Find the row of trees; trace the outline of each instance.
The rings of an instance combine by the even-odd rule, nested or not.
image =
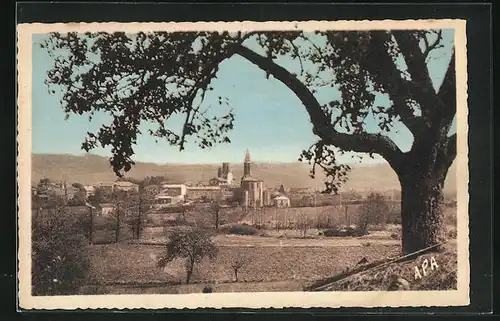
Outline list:
[[[263,211],[255,211],[251,216],[251,221],[252,225],[262,228],[266,227],[278,230],[294,229],[301,232],[304,238],[310,228],[325,229],[340,229],[342,225],[346,227],[351,225],[355,225],[360,234],[366,234],[370,226],[379,226],[394,222],[392,221],[395,209],[392,208],[389,203],[382,194],[374,192],[368,195],[366,199],[358,205],[354,206],[345,205],[340,209],[346,213],[333,213],[333,209],[329,212],[322,212],[312,216],[305,213],[300,213],[295,215],[287,214],[289,209],[281,209],[283,215],[279,215],[277,208],[273,213],[266,213]],[[350,209],[351,213],[347,213]]]
[[[94,211],[99,210],[99,207],[105,202],[112,203],[112,209],[105,218],[114,222],[115,242],[120,241],[120,233],[124,225],[129,226],[132,231],[132,237],[135,239],[139,239],[144,226],[145,216],[151,208],[153,202],[153,198],[141,188],[139,192],[115,191],[105,196],[97,189],[96,194],[89,199],[90,204],[94,206],[94,208],[89,208],[89,213],[91,220],[95,214]],[[95,224],[90,224],[91,234]]]
[[[74,183],[68,186],[66,182],[60,183],[54,182],[47,178],[42,178],[37,184],[35,188],[36,193],[32,203],[32,207],[53,208],[63,204],[71,206],[80,206],[85,205],[86,199],[86,191],[83,185],[79,183]],[[69,189],[75,190],[75,192],[69,192]]]

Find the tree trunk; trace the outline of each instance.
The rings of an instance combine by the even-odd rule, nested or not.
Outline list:
[[[194,262],[190,262],[188,267],[187,268],[186,284],[189,284],[192,276],[194,266]]]
[[[236,282],[238,282],[238,270],[236,269],[234,269],[235,279]]]
[[[402,243],[403,254],[407,254],[444,242],[444,224],[442,208],[443,196],[443,188],[446,171],[426,171],[416,167],[412,173],[404,175],[399,175],[401,186]],[[421,172],[425,172],[422,176]]]
[[[140,238],[142,220],[142,206],[143,206],[142,202],[142,198],[140,198],[139,201],[138,214],[136,232],[136,239],[139,240]]]
[[[92,208],[89,208],[90,212],[89,214],[90,214],[89,231],[89,242],[91,246],[93,243],[93,212]]]
[[[120,226],[120,213],[118,213],[116,218],[116,222],[115,239],[115,243],[118,243],[119,242]]]

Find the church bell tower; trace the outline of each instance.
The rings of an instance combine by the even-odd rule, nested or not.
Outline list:
[[[244,173],[243,175],[244,177],[252,175],[250,173],[251,162],[250,155],[248,148],[245,155],[244,164]]]

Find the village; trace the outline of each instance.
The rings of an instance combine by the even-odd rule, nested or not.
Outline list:
[[[97,209],[96,215],[105,215],[109,213],[113,205],[109,203],[89,203],[97,194],[110,195],[115,192],[136,193],[146,193],[150,198],[150,211],[160,213],[164,210],[170,211],[181,206],[189,207],[195,203],[199,204],[216,202],[229,207],[239,207],[245,210],[269,207],[284,208],[295,207],[342,206],[342,204],[356,204],[362,202],[373,190],[356,191],[352,190],[342,191],[337,194],[323,194],[320,190],[307,187],[291,187],[287,188],[283,185],[270,187],[265,186],[265,180],[253,176],[251,172],[251,156],[247,149],[243,163],[243,175],[239,181],[235,179],[228,163],[222,163],[214,177],[205,182],[200,181],[196,185],[189,182],[176,182],[156,181],[144,186],[144,182],[125,178],[110,182],[102,182],[96,185],[83,185],[79,183],[56,182],[41,178],[39,185],[43,187],[32,186],[32,196],[40,200],[48,200],[51,196],[66,199],[71,204],[75,198],[80,199],[80,205],[88,204]],[[400,201],[400,192],[394,189],[386,190],[381,189],[376,191],[386,201],[396,203]]]

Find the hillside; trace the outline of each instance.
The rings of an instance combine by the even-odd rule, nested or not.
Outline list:
[[[107,158],[94,155],[79,156],[69,155],[63,155],[33,154],[32,159],[32,181],[37,182],[40,178],[45,177],[55,180],[66,180],[70,182],[79,182],[83,184],[93,184],[104,182],[114,181],[116,177],[111,169]],[[264,180],[264,184],[268,187],[278,187],[282,184],[286,187],[302,187],[323,188],[324,186],[321,174],[315,180],[309,177],[309,165],[305,163],[257,163],[252,165],[252,175]],[[143,163],[138,162],[126,176],[141,179],[146,176],[164,176],[172,182],[182,182],[189,181],[194,183],[205,181],[217,175],[218,164],[165,164]],[[357,165],[353,167],[349,175],[349,181],[344,185],[345,189],[353,189],[357,190],[372,189],[376,190],[399,189],[399,183],[396,175],[387,163],[372,165]],[[452,193],[456,185],[456,167],[454,163],[449,172],[445,186],[445,193]],[[239,179],[243,172],[243,164],[230,164],[235,179]]]

